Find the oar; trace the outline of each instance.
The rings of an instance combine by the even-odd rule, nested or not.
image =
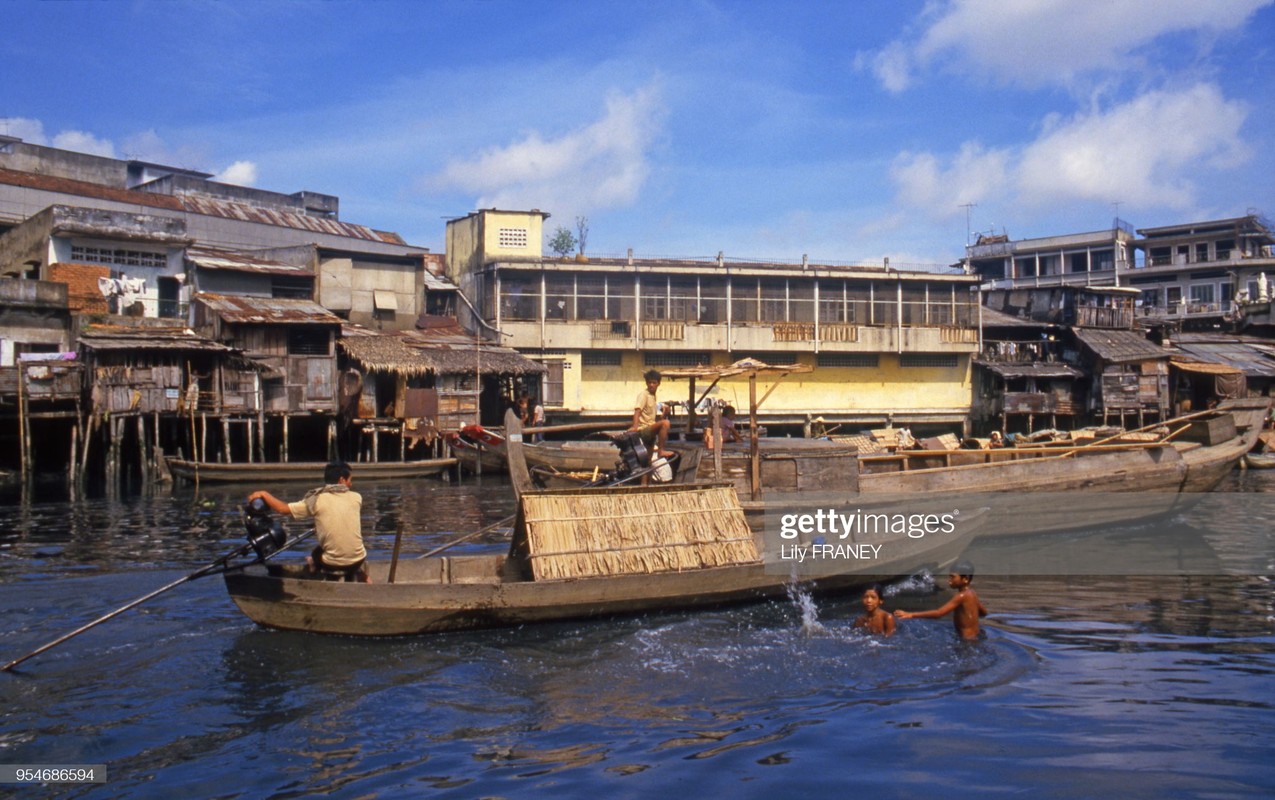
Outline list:
[[[454,546],[470,540],[482,534],[515,521],[517,515],[511,515],[507,517],[483,528],[455,539],[431,550],[416,558],[423,559],[437,554]]]
[[[227,562],[232,559],[246,554],[253,546],[249,543],[220,558],[211,564],[143,596],[36,649],[27,654],[4,665],[0,670],[9,671],[19,664],[91,629],[145,602],[178,586],[218,571],[223,573],[235,569],[239,569],[246,565],[229,566]],[[314,533],[313,529],[286,543],[278,550],[254,562],[261,562],[307,538]]]

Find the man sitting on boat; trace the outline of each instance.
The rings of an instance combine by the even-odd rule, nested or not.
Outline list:
[[[663,378],[658,370],[650,369],[644,375],[646,388],[638,394],[635,404],[635,410],[630,430],[638,433],[644,443],[651,449],[653,444],[658,448],[652,450],[653,457],[665,450],[670,424],[667,419],[657,419],[657,405],[656,394]]]
[[[262,489],[248,496],[249,502],[261,498],[275,513],[291,515],[295,519],[314,519],[316,536],[319,544],[306,559],[311,572],[322,574],[336,574],[348,581],[371,582],[365,566],[366,553],[361,532],[361,495],[351,490],[352,472],[350,465],[344,462],[331,462],[324,469],[324,486],[309,491],[300,502],[285,503]]]

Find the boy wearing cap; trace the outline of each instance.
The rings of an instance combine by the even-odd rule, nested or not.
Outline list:
[[[911,612],[897,610],[893,613],[900,619],[936,619],[953,612],[953,622],[957,635],[964,640],[972,640],[978,637],[980,629],[979,617],[986,616],[988,612],[970,586],[974,573],[974,569],[970,561],[962,560],[952,564],[948,585],[958,593],[941,607],[927,611]]]

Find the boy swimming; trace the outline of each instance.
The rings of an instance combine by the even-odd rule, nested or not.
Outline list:
[[[979,618],[989,613],[970,586],[974,573],[973,565],[969,561],[961,560],[952,565],[949,577],[949,587],[957,591],[956,595],[939,608],[925,611],[911,612],[896,610],[893,614],[900,619],[910,619],[915,618],[936,619],[953,612],[953,622],[957,635],[964,640],[972,640],[978,638],[980,627]]]
[[[866,628],[868,633],[889,637],[895,632],[895,619],[881,607],[882,601],[880,590],[876,587],[870,587],[863,592],[862,602],[865,613],[857,618],[852,628]]]

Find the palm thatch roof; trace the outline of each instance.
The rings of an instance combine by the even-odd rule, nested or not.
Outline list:
[[[521,496],[521,515],[525,524],[514,535],[522,540],[515,545],[526,553],[535,580],[569,579],[587,576],[647,574],[691,570],[730,565],[758,563],[761,557],[733,487],[681,485],[603,490],[598,489],[527,492]]]
[[[451,330],[439,335],[426,331],[373,332],[357,326],[345,325],[338,344],[349,357],[366,372],[383,372],[415,376],[431,374],[442,375],[473,374],[477,369],[482,375],[517,376],[543,373],[547,371],[543,365],[521,355],[514,350],[485,343],[474,344],[474,340],[455,335]]]

